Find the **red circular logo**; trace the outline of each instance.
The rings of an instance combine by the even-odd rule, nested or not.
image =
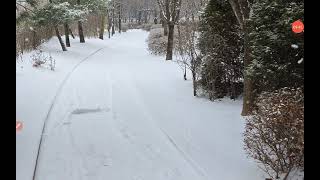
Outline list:
[[[23,126],[22,122],[16,121],[16,132],[21,131],[21,130],[23,127]]]
[[[295,33],[300,33],[304,31],[304,25],[302,21],[300,20],[298,20],[292,23],[292,31]]]

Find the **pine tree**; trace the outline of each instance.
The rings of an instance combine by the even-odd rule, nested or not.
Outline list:
[[[260,0],[254,2],[252,6],[252,16],[249,22],[251,31],[249,35],[251,50],[252,63],[247,70],[247,72],[254,80],[256,84],[256,95],[263,91],[271,91],[286,87],[301,87],[304,83],[304,64],[303,60],[304,54],[304,37],[303,33],[299,34],[295,34],[291,29],[291,24],[298,19],[304,20],[304,4],[303,0],[291,0],[287,1],[277,0]]]
[[[60,34],[58,27],[59,25],[63,25],[70,22],[81,19],[82,17],[86,12],[85,10],[71,6],[70,3],[66,2],[58,3],[60,2],[54,2],[56,3],[50,2],[52,3],[47,4],[43,7],[38,9],[35,9],[31,17],[32,23],[36,26],[40,26],[44,27],[47,26],[55,28],[55,32],[63,51],[67,50],[63,41]]]
[[[207,6],[204,13],[201,18],[200,27],[200,32],[199,47],[203,58],[202,59],[203,63],[202,67],[200,85],[209,95],[209,99],[221,98],[227,95],[229,95],[232,99],[242,93],[243,79],[243,44],[241,32],[236,18],[228,1],[226,0],[211,0]]]

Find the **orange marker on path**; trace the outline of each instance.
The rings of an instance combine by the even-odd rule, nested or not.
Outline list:
[[[16,132],[21,131],[23,127],[23,126],[22,122],[16,121]]]

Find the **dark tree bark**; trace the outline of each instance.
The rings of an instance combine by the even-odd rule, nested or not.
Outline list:
[[[75,37],[71,29],[72,28],[69,28],[69,32],[73,39],[75,39]]]
[[[118,22],[119,24],[118,23],[119,29],[119,33],[121,33],[121,5],[119,5],[119,11],[118,18]]]
[[[32,31],[32,35],[33,39],[32,37],[32,43],[33,49],[36,49],[37,47],[37,40],[36,31],[34,30]]]
[[[99,35],[99,39],[103,40],[104,33],[105,29],[105,15],[103,15],[105,14],[101,15],[100,20],[101,20],[100,24]]]
[[[115,22],[115,11],[114,13],[115,10],[113,5],[112,14],[112,37],[115,33],[115,26],[114,28]]]
[[[141,25],[142,12],[143,11],[139,10],[138,15],[138,24]]]
[[[56,35],[58,38],[60,44],[63,51],[67,51],[66,47],[61,37],[58,27],[58,25],[55,25],[54,28]],[[49,3],[52,3],[52,0],[49,0]]]
[[[66,47],[62,39],[57,26],[54,27],[56,35],[58,38],[60,44],[63,51],[67,51]]]
[[[69,34],[69,27],[67,23],[65,23],[64,26],[65,36],[66,46],[68,47],[72,46],[70,45]]]
[[[184,80],[187,80],[187,76],[186,71],[187,68],[185,64],[184,69]]]
[[[166,21],[163,21],[164,35],[164,36],[168,36],[168,25]]]
[[[166,27],[168,27],[165,19],[164,18],[162,13],[160,13],[160,15],[162,26],[164,30],[164,36],[168,36],[168,28]]]
[[[164,22],[166,22],[168,26],[168,40],[167,49],[166,60],[172,60],[173,52],[174,32],[174,27],[178,20],[179,19],[180,11],[182,0],[158,0],[158,4],[162,13],[164,17]]]
[[[193,95],[196,96],[197,96],[197,92],[196,79],[196,72],[194,71],[192,71],[192,75],[193,85]]]
[[[110,30],[111,32],[112,21],[111,23],[110,13],[108,9],[107,13],[108,27],[108,36],[109,40],[111,37],[111,33]]]
[[[248,35],[249,31],[247,25],[247,21],[249,18],[250,8],[247,0],[229,0],[229,2],[241,28],[244,33],[244,69],[245,69],[251,64],[252,60],[249,53],[250,53],[250,48],[248,40]],[[245,73],[244,74],[244,78],[243,107],[241,115],[246,116],[252,114],[254,103],[255,96],[254,87],[254,83],[252,79]]]
[[[78,32],[80,40],[80,43],[85,43],[85,40],[83,30],[82,22],[80,21],[78,21]],[[80,0],[77,0],[77,4],[80,5]]]
[[[175,24],[171,23],[167,26],[169,27],[168,30],[169,28],[168,37],[168,42],[167,49],[166,60],[172,60],[173,54],[173,49],[174,33],[174,25]]]

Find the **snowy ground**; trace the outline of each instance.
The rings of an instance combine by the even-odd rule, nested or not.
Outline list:
[[[72,41],[72,46],[68,52],[62,52],[55,38],[45,44],[43,48],[46,53],[50,53],[56,61],[56,72],[45,69],[36,69],[32,67],[29,61],[31,53],[23,55],[25,61],[17,64],[16,77],[17,119],[24,123],[24,129],[16,135],[16,173],[17,180],[31,180],[33,176],[42,129],[46,121],[38,162],[35,180],[167,180],[255,180],[264,179],[254,163],[247,159],[243,150],[242,137],[244,122],[240,115],[242,101],[232,101],[227,99],[217,102],[211,102],[205,99],[192,97],[192,81],[183,81],[182,73],[179,67],[172,62],[166,62],[163,57],[156,57],[149,54],[146,49],[146,40],[148,33],[140,30],[133,30],[106,40],[90,39],[84,44],[80,44],[77,39]]]

